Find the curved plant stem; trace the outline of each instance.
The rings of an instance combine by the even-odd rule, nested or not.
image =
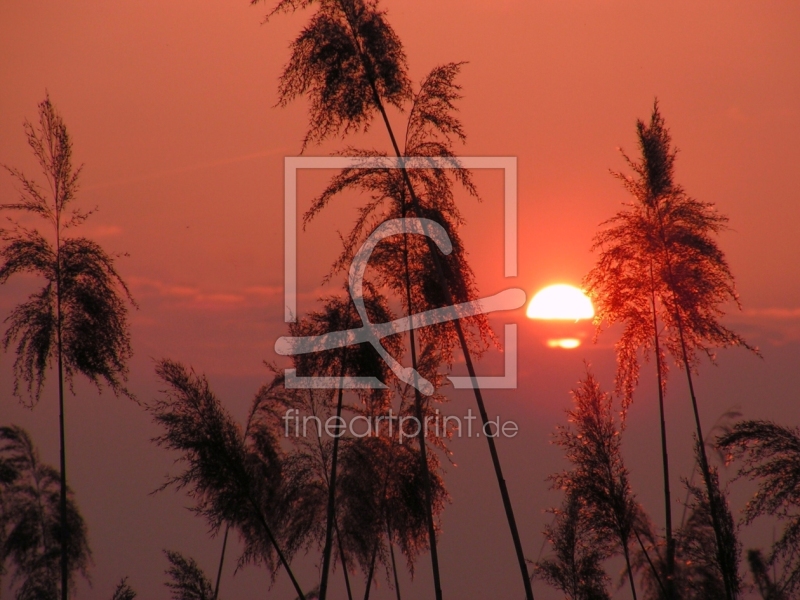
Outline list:
[[[694,389],[688,355],[686,348],[680,314],[676,312],[683,361],[686,372],[694,416],[699,448],[700,463],[708,495],[709,509],[715,534],[717,549],[717,554],[726,594],[727,600],[735,600],[734,584],[726,567],[723,555],[720,516],[718,510],[717,491],[712,482],[705,445],[702,443],[703,437],[697,401]]]
[[[337,541],[339,555],[342,567],[348,600],[353,600],[346,559],[342,543],[338,525],[335,521],[335,530]]]
[[[623,544],[623,549],[624,557],[626,564],[626,568],[632,593],[633,600],[637,600],[636,590],[632,572],[629,553],[629,549],[627,539]]]
[[[217,600],[226,550],[227,543],[230,526],[230,523],[227,523],[224,535],[217,575],[214,592],[213,600]],[[255,410],[252,410],[248,417],[242,439],[246,441],[252,422],[253,417],[255,414]]]
[[[67,488],[65,434],[64,395],[63,360],[63,349],[62,332],[63,326],[62,303],[62,291],[60,218],[61,214],[59,203],[59,178],[54,176],[54,194],[56,209],[55,213],[56,255],[56,300],[57,320],[56,324],[57,336],[58,391],[59,399],[60,466],[60,536],[61,600],[68,600],[68,559],[67,555],[68,537],[67,510]]]
[[[337,471],[338,451],[341,430],[337,430],[337,434],[334,436],[328,499],[326,531],[326,537],[324,549],[322,573],[319,596],[319,600],[326,600],[332,548],[335,517],[335,498]],[[336,422],[340,424],[343,401],[343,389],[340,385],[338,392],[336,415]],[[343,347],[340,354],[341,365],[340,370],[340,381],[344,378],[346,366],[346,352]]]
[[[487,434],[486,438],[499,487],[521,574],[527,600],[533,600],[532,587],[510,498],[502,471],[494,439]],[[380,113],[396,156],[401,160],[403,156],[396,139],[376,84],[375,69],[364,50],[355,25],[355,16],[343,0],[339,0],[339,5],[348,24],[354,45],[371,89],[375,105]],[[470,351],[459,320],[454,320],[454,325],[465,360],[484,428],[489,421],[475,372]],[[452,295],[445,276],[437,250],[432,240],[426,236],[426,242],[434,264],[438,282],[448,304],[453,305]],[[441,600],[441,590],[439,585],[438,558],[435,542],[435,532],[430,532],[430,541],[437,600]],[[419,209],[420,204],[406,169],[401,168],[402,177],[410,195],[412,207]],[[429,505],[429,531],[432,527],[432,517]],[[421,455],[425,455],[424,444],[421,437]],[[412,361],[415,353],[414,344],[412,340]],[[427,461],[423,466],[427,474]],[[413,328],[409,331],[413,339]],[[426,492],[430,497],[430,488]]]
[[[365,591],[364,600],[369,600],[372,584],[372,580],[374,575],[374,571],[377,555],[379,543],[377,540],[375,546],[373,553],[368,574]]]
[[[289,563],[279,546],[276,539],[273,534],[271,529],[267,523],[257,504],[248,492],[247,498],[254,510],[260,523],[264,529],[270,542],[274,548],[282,565],[286,570],[295,589],[301,599],[306,597],[290,567]]]
[[[642,541],[638,530],[635,526],[633,530],[639,545],[651,570],[662,593],[666,596],[666,588],[659,574],[657,569],[649,555],[649,554]]]
[[[430,473],[428,465],[426,442],[427,424],[424,418],[422,394],[416,385],[417,369],[418,362],[416,353],[415,332],[412,325],[409,329],[412,364],[415,374],[414,390],[415,398],[415,413],[417,421],[420,459],[424,480],[423,484],[426,506],[426,523],[428,531],[435,591],[436,600],[442,600],[442,593],[439,569],[435,525],[433,519]],[[408,315],[411,326],[412,322],[413,308],[411,293],[410,270],[408,255],[408,236],[404,232],[403,247]],[[405,205],[402,214],[405,216]]]
[[[223,542],[219,564],[217,576],[214,591],[213,600],[217,600],[218,596],[219,589],[221,576],[224,562],[225,554],[229,531],[230,525],[227,523],[224,535]]]
[[[485,436],[501,495],[519,566],[526,599],[533,600],[533,591],[514,513],[493,437]],[[392,144],[396,157],[402,160],[403,155],[398,144],[375,82],[374,69],[362,48],[353,26],[352,16],[348,12],[344,3],[340,0],[340,4],[350,26],[352,35],[371,88],[375,105],[380,113]],[[453,321],[472,383],[473,390],[483,426],[486,427],[489,419],[472,362],[472,357],[460,321]],[[426,241],[434,263],[437,278],[447,303],[453,305],[453,300],[438,253],[431,239],[426,236]],[[414,207],[419,208],[419,202],[406,169],[400,169]],[[434,577],[438,580],[438,573],[434,572]],[[442,597],[437,592],[437,600]],[[433,554],[435,546],[431,544]]]
[[[393,575],[395,587],[396,596],[396,600],[401,600],[400,588],[395,558],[391,528],[387,521],[387,535],[389,544]]]
[[[662,247],[666,260],[668,284],[674,300],[674,314],[678,330],[681,352],[682,363],[686,373],[694,417],[699,448],[700,464],[708,495],[709,509],[716,540],[717,556],[725,590],[726,600],[736,600],[735,585],[725,564],[723,547],[722,528],[718,511],[717,493],[711,479],[707,456],[697,402],[693,383],[691,367],[685,340],[684,330],[675,288],[671,256],[667,239],[665,234],[662,216],[657,204],[655,209],[659,224],[659,234]]]
[[[673,537],[671,497],[670,489],[669,470],[664,403],[664,387],[656,305],[653,268],[651,262],[650,269],[651,283],[653,284],[651,300],[654,334],[654,345],[656,360],[661,442],[665,514],[665,527],[667,550],[666,577],[667,577],[665,593],[667,600],[673,600],[675,596],[674,581],[675,553],[675,545]]]

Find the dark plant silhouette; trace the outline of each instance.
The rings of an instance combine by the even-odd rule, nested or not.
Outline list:
[[[713,425],[708,431],[704,440],[705,449],[711,456],[716,464],[726,468],[728,462],[727,452],[716,444],[718,438],[731,432],[735,421],[742,417],[742,413],[739,406],[735,406],[728,409],[719,416]],[[694,481],[699,469],[699,463],[696,462],[693,468],[688,482],[684,504],[684,508],[681,520],[680,527],[684,526],[687,517]],[[699,459],[696,452],[696,460],[700,460]]]
[[[4,456],[0,454],[0,515],[4,515],[8,509],[7,508],[6,487],[15,481],[20,475],[15,464]],[[7,533],[5,525],[0,524],[0,548],[4,548],[6,544],[6,537]],[[0,555],[0,590],[2,586],[3,579],[7,571],[4,559]]]
[[[408,568],[413,576],[417,555],[428,546],[427,521],[429,506],[437,524],[448,497],[437,453],[447,454],[446,440],[452,433],[432,425],[426,433],[426,443],[429,447],[426,457],[428,463],[425,468],[420,464],[418,454],[409,441],[416,433],[407,422],[400,436],[397,418],[416,417],[414,393],[404,387],[399,395],[400,403],[395,413],[389,412],[391,405],[368,405],[359,413],[380,426],[373,436],[353,439],[346,445],[342,456],[341,493],[339,499],[343,536],[347,548],[358,560],[367,573],[367,599],[373,581],[377,561],[386,567],[388,578],[398,596],[399,592],[394,546],[405,556]],[[439,364],[437,359],[428,360],[427,352],[423,352],[421,363],[422,375],[438,383],[429,368]],[[437,416],[428,406],[423,418],[433,425]],[[429,484],[431,494],[426,493]]]
[[[760,516],[769,515],[786,522],[782,535],[774,544],[764,563],[769,567],[780,569],[775,582],[776,592],[788,598],[796,597],[800,591],[800,492],[800,429],[782,426],[770,421],[750,420],[737,423],[731,432],[718,438],[718,445],[729,453],[729,459],[742,461],[738,476],[747,478],[758,483],[757,491],[744,510],[744,523],[749,524]]]
[[[738,572],[741,549],[734,521],[727,504],[727,493],[719,488],[717,473],[713,468],[712,474],[718,513],[722,515],[724,548],[723,561],[717,551],[716,538],[707,494],[704,487],[696,486],[689,480],[683,479],[688,491],[685,522],[675,531],[676,553],[672,593],[687,600],[710,600],[726,598],[726,592],[723,573],[727,572],[730,580],[734,582],[734,590],[738,595],[741,584]],[[642,549],[647,549],[647,557],[641,551],[637,552],[633,568],[640,572],[642,589],[645,600],[662,600],[667,597],[667,589],[663,582],[667,574],[664,540],[655,535],[644,513],[640,512],[636,527],[636,534],[642,542]],[[699,450],[695,447],[696,460],[695,469],[699,471]]]
[[[593,527],[590,516],[585,509],[581,499],[568,493],[561,509],[553,509],[554,523],[546,528],[545,534],[552,547],[553,557],[535,563],[534,576],[545,581],[550,585],[563,592],[568,600],[610,600],[611,596],[608,591],[609,578],[602,566],[603,561],[613,554],[613,544]]]
[[[333,439],[320,424],[339,413],[339,390],[303,389],[286,389],[283,376],[275,376],[260,404],[259,413],[286,432],[294,449],[285,458],[286,469],[305,473],[307,485],[317,491],[304,494],[315,503],[303,511],[321,525],[308,531],[325,549],[328,528],[326,507],[333,484],[331,473],[334,443],[339,445],[332,532],[336,538],[343,570],[358,564],[367,575],[367,596],[373,579],[376,560],[386,564],[393,550],[385,551],[390,535],[406,556],[411,571],[418,552],[426,547],[427,531],[423,472],[418,457],[409,441],[415,433],[405,430],[403,438],[398,435],[398,417],[409,417],[413,412],[407,389],[400,393],[401,403],[396,412],[390,412],[392,398],[398,396],[384,363],[375,361],[370,346],[354,346],[348,373],[386,377],[393,386],[386,390],[363,390],[350,397],[357,402],[344,404],[341,408],[365,420],[362,426],[377,424],[376,429],[363,437],[348,435]],[[428,470],[432,474],[434,515],[438,518],[447,496],[435,454],[431,451],[428,455]],[[324,310],[299,321],[293,332],[302,332],[327,321]],[[305,364],[303,368],[321,369],[316,374],[328,372],[323,364],[318,363],[324,352],[308,356],[313,365]],[[446,450],[441,438],[432,427],[427,440],[435,449]],[[427,369],[438,363],[423,353],[422,375],[436,379]],[[400,340],[388,338],[390,350],[401,351],[394,343]],[[327,310],[336,304],[330,297],[323,303]],[[340,351],[329,351],[331,359]]]
[[[210,581],[203,571],[192,558],[185,558],[180,553],[172,551],[164,551],[170,565],[166,573],[170,579],[165,585],[171,590],[171,600],[212,600],[214,592]]]
[[[62,528],[60,504],[60,480],[58,471],[42,462],[30,436],[19,426],[0,427],[0,460],[15,476],[0,484],[0,498],[2,509],[0,516],[0,564],[11,566],[10,584],[17,600],[56,600],[60,595],[60,568],[63,544],[67,558],[68,586],[74,587],[77,573],[88,578],[87,570],[91,557],[85,524],[72,494],[68,489],[67,526]]]
[[[47,370],[55,359],[58,377],[61,487],[61,522],[67,523],[68,511],[64,425],[64,382],[71,384],[75,374],[82,374],[100,389],[104,383],[116,394],[132,395],[124,387],[131,350],[128,328],[126,300],[133,302],[125,284],[115,269],[114,258],[88,238],[66,236],[67,230],[84,222],[91,213],[71,207],[77,193],[80,170],[72,167],[72,144],[64,122],[47,96],[39,105],[39,119],[36,125],[26,121],[25,130],[28,142],[47,182],[44,188],[15,168],[5,167],[20,185],[20,197],[17,202],[0,204],[0,209],[22,211],[39,216],[50,225],[49,238],[35,229],[27,229],[15,223],[10,230],[0,230],[0,285],[14,275],[28,273],[40,277],[46,284],[13,310],[4,322],[9,324],[2,341],[5,349],[15,343],[16,359],[13,366],[14,392],[21,399],[26,395],[31,406],[38,403]],[[66,600],[68,592],[68,555],[61,557],[61,600]]]
[[[569,496],[579,498],[587,518],[596,531],[596,535],[616,540],[616,552],[621,552],[625,560],[627,574],[633,599],[637,597],[631,562],[630,544],[634,541],[636,522],[639,509],[629,483],[628,472],[622,457],[620,432],[615,422],[611,396],[603,391],[587,366],[587,374],[572,393],[575,407],[567,412],[569,425],[559,427],[555,442],[565,450],[567,460],[571,463],[571,469],[552,476],[553,488],[564,489]]]
[[[702,600],[723,599],[727,597],[726,580],[733,584],[733,593],[738,595],[741,585],[738,570],[741,551],[741,545],[737,538],[736,527],[728,506],[725,492],[719,487],[717,470],[712,467],[711,476],[713,491],[711,502],[717,503],[716,512],[720,517],[723,552],[717,552],[716,536],[709,497],[705,489],[685,481],[690,494],[688,506],[688,517],[684,525],[677,531],[676,538],[677,554],[679,566],[677,577],[682,598]],[[699,470],[700,454],[699,444],[695,443],[696,466]]]
[[[127,576],[120,581],[115,590],[112,596],[111,600],[133,600],[137,597],[137,593],[133,589],[127,582]]]
[[[389,379],[390,371],[375,349],[369,343],[354,346],[295,356],[293,362],[298,371],[314,375],[343,378],[347,376],[371,376],[383,380]],[[350,296],[332,297],[324,299],[322,310],[311,313],[303,319],[289,327],[292,336],[312,336],[356,328],[363,324]],[[334,436],[329,450],[317,436],[325,483],[328,493],[322,571],[319,595],[321,600],[326,599],[334,532],[336,517],[337,468],[341,435]],[[371,322],[387,322],[394,318],[386,302],[371,286],[366,285],[365,306]],[[331,401],[335,397],[334,417],[338,423],[343,410],[344,389],[340,387],[330,393]],[[403,350],[397,335],[384,342],[395,355]],[[344,555],[340,553],[344,574],[347,579],[347,568]],[[377,392],[372,395],[379,395],[384,392]]]
[[[410,95],[411,87],[407,74],[406,59],[401,42],[374,0],[320,0],[317,12],[291,46],[292,54],[280,82],[280,105],[286,105],[297,96],[308,95],[311,100],[309,115],[309,128],[303,146],[310,142],[319,142],[331,136],[366,129],[377,111],[383,112],[384,102],[401,108]],[[312,1],[281,0],[269,16],[282,12],[291,12],[311,5]],[[259,0],[250,0],[254,5]]]
[[[713,530],[708,528],[708,514],[706,498],[694,483],[699,467],[699,462],[695,462],[692,473],[688,481],[681,523],[676,532],[676,545],[677,559],[674,570],[674,592],[680,597],[693,597],[699,588],[708,590],[709,586],[699,587],[704,581],[710,582],[710,588],[722,582],[718,576],[715,580],[714,573],[718,573],[716,556],[709,555],[716,546]],[[634,569],[640,573],[640,581],[646,600],[663,600],[666,596],[665,582],[667,574],[666,556],[664,552],[665,540],[656,535],[652,525],[642,510],[637,517],[636,535],[641,547],[635,552]],[[720,463],[725,463],[725,455],[716,445],[715,436],[731,430],[730,421],[742,415],[735,406],[722,414],[707,435],[705,442],[707,450],[712,451]],[[696,553],[703,549],[702,560],[692,569],[693,560],[685,554]]]
[[[478,292],[458,230],[464,221],[454,200],[453,183],[457,182],[472,195],[476,195],[469,170],[461,169],[453,153],[451,137],[463,138],[460,123],[451,113],[460,88],[453,82],[462,65],[453,63],[433,68],[412,98],[406,134],[404,157],[444,157],[438,168],[400,169],[348,168],[336,175],[303,217],[306,226],[338,195],[351,190],[370,196],[370,200],[359,210],[359,216],[350,232],[344,239],[344,249],[333,265],[331,275],[348,269],[358,249],[372,232],[385,221],[400,218],[422,218],[434,221],[444,229],[453,246],[452,252],[446,256],[430,246],[428,238],[408,233],[385,240],[374,251],[370,263],[376,270],[376,286],[389,288],[400,301],[407,315],[478,298]],[[435,341],[442,361],[450,364],[460,339],[452,322],[423,327],[413,332],[419,339],[419,347],[423,348]],[[492,333],[484,315],[462,319],[470,328],[463,329],[472,353],[480,355]],[[436,271],[434,255],[447,275],[446,290],[432,276]],[[374,151],[349,148],[347,154],[363,157],[381,158],[385,156]],[[414,192],[410,195],[407,180]]]
[[[641,121],[636,122],[642,161],[636,162],[624,156],[635,176],[615,174],[635,199],[627,208],[605,223],[607,227],[595,236],[593,249],[601,251],[598,262],[583,282],[596,306],[598,327],[620,322],[626,327],[617,346],[617,387],[626,409],[638,382],[640,350],[646,359],[652,354],[657,365],[666,522],[668,583],[671,588],[674,571],[675,548],[672,529],[669,471],[663,403],[667,375],[666,354],[670,354],[687,374],[698,439],[704,440],[692,378],[700,353],[713,358],[712,348],[741,345],[751,349],[742,338],[721,324],[722,304],[728,300],[738,301],[730,269],[713,236],[725,229],[727,218],[715,211],[713,205],[695,200],[673,181],[676,150],[672,147],[670,135],[656,101],[649,125]],[[711,510],[718,554],[723,554],[721,515],[717,514],[717,503],[711,502]],[[705,447],[701,446],[700,465],[708,494],[713,497],[713,487]],[[733,600],[735,583],[725,575],[726,598]]]
[[[305,546],[317,545],[322,550],[323,563],[326,550],[332,552],[334,533],[338,548],[338,558],[341,563],[349,591],[348,557],[342,552],[339,526],[336,514],[329,520],[333,439],[323,434],[324,425],[336,409],[336,390],[324,389],[286,389],[284,375],[276,373],[269,385],[264,386],[257,414],[267,428],[280,428],[290,447],[283,459],[284,471],[299,489],[303,490],[303,512],[305,523],[299,535],[303,536]],[[293,416],[301,423],[310,418],[311,422],[307,427],[300,425],[296,431]],[[322,577],[315,593],[320,594]],[[331,528],[330,541],[327,534],[329,524]]]
[[[311,107],[311,120],[304,144],[321,141],[332,135],[365,129],[379,113],[390,139],[393,153],[398,159],[417,153],[422,156],[450,156],[450,137],[463,138],[463,132],[452,111],[458,88],[451,83],[459,65],[446,65],[435,70],[426,81],[410,114],[405,151],[401,150],[385,109],[387,103],[400,107],[413,96],[401,43],[374,0],[321,0],[314,16],[292,45],[292,55],[281,79],[279,104],[285,105],[298,96],[308,96]],[[418,269],[413,276],[423,284],[429,296],[437,296],[437,306],[456,304],[462,293],[472,296],[473,288],[460,253],[454,252],[445,261],[429,238],[421,242],[427,252],[418,258],[413,253],[411,237],[406,234],[402,242],[403,252],[392,252],[403,276],[401,298],[409,315],[420,309],[412,295],[412,274],[408,266],[412,256]],[[401,203],[400,215],[432,218],[452,235],[455,230],[447,227],[448,221],[441,208],[426,203],[425,193],[415,187],[411,169],[400,169],[393,178],[398,185],[388,196]],[[515,548],[527,598],[532,600],[533,594],[508,492],[493,439],[486,436]],[[469,374],[475,376],[468,334],[459,320],[451,324],[449,339],[459,341]],[[433,516],[429,510],[428,523],[434,584],[437,600],[442,598]],[[302,0],[282,0],[268,17],[281,12],[291,12],[309,6],[313,2]],[[443,172],[425,175],[431,182],[438,181],[439,193],[450,190],[440,185],[449,177]],[[488,419],[481,392],[476,388],[474,392],[484,426]],[[417,364],[417,346],[412,329],[410,333],[412,368]],[[420,438],[420,464],[427,465],[424,440]],[[417,394],[417,414],[424,411],[422,398]],[[426,201],[434,203],[442,199],[433,194]],[[372,151],[366,156],[381,156]],[[455,178],[466,176],[458,171]]]
[[[632,552],[632,569],[639,574],[639,586],[643,596],[647,600],[664,600],[667,596],[666,580],[667,576],[666,547],[666,539],[658,535],[655,528],[648,515],[639,507],[634,529],[637,545]]]
[[[215,583],[214,585],[213,600],[217,600],[219,594],[219,590],[225,558],[228,539],[230,528],[230,524],[226,524],[223,540]]]
[[[782,591],[780,584],[772,580],[769,571],[769,564],[765,559],[761,550],[753,549],[748,551],[747,558],[754,581],[756,587],[763,600],[786,600],[787,596]]]
[[[305,596],[289,565],[290,557],[304,544],[309,525],[303,510],[304,489],[283,469],[283,453],[280,448],[278,432],[256,414],[262,396],[256,395],[252,410],[247,439],[210,389],[205,377],[196,375],[178,363],[166,360],[157,364],[157,374],[168,386],[164,396],[148,407],[155,421],[166,431],[154,440],[163,447],[180,452],[185,468],[181,474],[171,477],[161,489],[171,486],[186,490],[195,503],[193,510],[208,521],[213,531],[218,531],[224,522],[237,528],[246,546],[239,564],[253,562],[267,565],[274,577],[280,565],[285,569],[300,597]]]
[[[309,409],[318,418],[317,408],[323,409],[332,404],[329,390],[320,391],[287,393],[283,376],[278,374],[277,369],[269,365],[274,374],[272,382],[259,390],[250,413],[244,432],[245,443],[256,416],[262,428],[280,429],[284,425],[275,407],[276,402],[287,410]],[[363,369],[362,375],[370,374],[384,379],[387,370],[374,351],[368,344],[362,344],[354,351],[349,348],[333,351],[323,351],[309,355],[300,355],[293,358],[293,366],[303,374],[307,372],[325,376],[359,375],[358,370]],[[302,456],[284,456],[284,466],[298,467],[288,471],[299,473],[304,487],[304,512],[308,515],[316,514],[321,509],[308,500],[321,498],[321,487],[313,482],[313,470],[308,467],[314,460],[310,458],[318,448],[322,467],[324,486],[329,489],[328,514],[332,514],[332,498],[335,488],[335,466],[338,442],[338,438],[334,440],[333,461],[328,461],[329,451],[318,438],[316,448],[303,447],[299,452]],[[323,300],[324,306],[322,311],[314,312],[289,328],[294,336],[315,335],[354,327],[357,316],[349,299],[330,297]],[[377,322],[391,319],[391,314],[382,300],[368,284],[366,290],[365,306],[370,317]],[[213,598],[217,599],[229,532],[230,523],[225,530]],[[345,557],[340,553],[349,597],[351,597]],[[340,416],[342,410],[343,390],[339,388],[336,417]],[[327,534],[324,555],[329,561],[331,541]],[[326,532],[334,530],[334,520],[329,516],[326,525]],[[387,342],[396,352],[400,349],[398,344],[391,342],[397,338],[390,337]],[[323,580],[327,586],[327,568],[323,559]],[[318,528],[307,524],[306,528],[310,534]]]

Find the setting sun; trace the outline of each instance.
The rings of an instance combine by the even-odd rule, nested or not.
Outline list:
[[[556,284],[544,288],[534,295],[525,314],[532,319],[543,319],[572,320],[589,319],[594,316],[594,310],[590,300],[579,288],[565,284]]]
[[[574,349],[580,346],[581,342],[578,338],[564,338],[562,339],[552,339],[547,341],[547,346],[551,348]]]

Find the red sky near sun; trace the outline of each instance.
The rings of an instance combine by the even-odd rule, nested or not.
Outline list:
[[[513,284],[532,293],[550,283],[578,284],[595,259],[589,251],[595,229],[627,200],[624,190],[608,171],[627,169],[618,147],[636,155],[635,120],[648,117],[656,95],[678,148],[677,179],[693,197],[713,203],[730,218],[731,230],[721,236],[745,308],[726,321],[763,349],[766,361],[724,352],[719,369],[704,366],[709,391],[708,423],[727,407],[740,401],[747,416],[772,416],[796,425],[800,418],[790,390],[796,387],[800,330],[800,203],[796,184],[800,133],[800,6],[787,2],[645,3],[619,0],[529,1],[384,0],[389,19],[403,41],[415,82],[437,64],[462,60],[460,115],[469,138],[461,153],[471,156],[515,156],[518,160],[518,278],[502,278],[502,177],[499,171],[475,173],[482,200],[461,199],[466,224],[461,231],[482,293],[489,295]],[[237,416],[266,374],[262,360],[276,360],[271,347],[283,332],[283,157],[298,155],[307,125],[305,101],[276,109],[277,79],[288,56],[288,45],[308,18],[307,11],[260,24],[270,5],[231,0],[49,3],[36,0],[0,4],[0,162],[37,173],[21,128],[48,90],[72,134],[76,162],[83,163],[81,205],[101,208],[84,230],[112,251],[129,253],[118,264],[141,308],[133,314],[132,387],[145,401],[156,392],[151,358],[172,357],[209,374],[230,397]],[[163,597],[161,547],[186,547],[211,566],[219,542],[206,540],[204,526],[180,509],[181,497],[147,497],[171,464],[147,442],[154,432],[138,406],[91,392],[71,404],[68,441],[74,453],[74,485],[87,515],[95,551],[94,588],[82,590],[81,598],[107,598],[114,581],[129,573],[145,597]],[[557,452],[546,442],[588,357],[611,387],[613,335],[575,351],[545,350],[541,333],[518,310],[497,322],[519,322],[521,341],[521,389],[494,404],[531,426],[525,435],[503,449],[520,481],[511,492],[531,513],[521,518],[529,556],[535,560],[542,542],[543,509],[559,501],[542,479],[560,465]],[[454,504],[445,515],[446,582],[455,597],[469,598],[517,576],[498,557],[478,558],[479,539],[507,535],[484,459],[462,443],[463,458],[456,456]],[[346,231],[355,216],[355,201],[345,202],[299,233],[301,311],[311,308],[320,290],[338,291],[341,282],[319,287],[339,249],[337,230]],[[10,392],[11,355],[0,356],[0,423],[17,422],[31,429],[49,461],[56,461],[54,402],[47,395],[33,413],[20,408]],[[305,155],[327,155],[347,145],[388,149],[384,129],[376,127],[368,134],[309,148]],[[303,173],[298,181],[300,211],[320,191],[331,172]],[[267,576],[251,569],[227,583],[230,598],[265,586]],[[654,412],[643,403],[640,416],[632,415],[630,445],[647,443]],[[21,298],[29,281],[0,286],[0,318]],[[1,176],[0,203],[15,196],[11,177]],[[428,564],[421,559],[414,586],[429,586]],[[497,356],[487,358],[485,369],[500,368]],[[689,424],[676,426],[675,437],[689,433]],[[402,114],[389,115],[400,128]]]

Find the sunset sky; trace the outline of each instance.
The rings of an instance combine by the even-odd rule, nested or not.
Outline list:
[[[717,367],[701,364],[698,394],[706,430],[728,408],[738,405],[745,416],[800,426],[800,195],[796,181],[800,159],[800,5],[788,2],[645,3],[619,0],[381,0],[390,22],[403,41],[414,83],[442,62],[463,61],[459,109],[469,139],[460,152],[469,156],[518,157],[518,278],[502,277],[502,172],[475,172],[483,202],[460,198],[467,224],[461,230],[482,295],[520,286],[531,295],[550,283],[578,284],[595,260],[589,249],[599,223],[612,216],[629,198],[608,170],[626,170],[619,148],[636,156],[635,119],[648,119],[656,96],[678,149],[676,178],[694,198],[713,203],[731,222],[719,240],[736,278],[743,310],[730,305],[724,322],[762,350],[763,360],[738,349],[719,352]],[[247,0],[101,2],[96,0],[62,3],[9,0],[0,5],[0,162],[39,176],[21,128],[48,91],[73,137],[75,162],[84,164],[79,205],[100,208],[81,231],[122,256],[117,264],[140,308],[131,313],[133,349],[129,387],[144,404],[158,394],[153,360],[170,357],[204,373],[240,422],[255,391],[269,377],[263,361],[279,361],[273,343],[283,333],[283,160],[299,154],[308,123],[305,100],[277,109],[277,84],[291,42],[312,13],[303,11],[261,24],[274,0],[251,7]],[[79,599],[107,599],[123,575],[144,598],[166,598],[163,548],[194,556],[210,575],[215,572],[222,539],[208,537],[205,523],[184,509],[190,501],[171,491],[149,496],[175,468],[172,456],[149,442],[158,432],[141,406],[78,382],[67,404],[67,441],[70,482],[87,522],[94,559],[91,588],[81,581]],[[535,561],[548,553],[541,531],[561,498],[544,479],[565,465],[549,439],[588,360],[606,389],[613,387],[615,329],[591,343],[592,327],[530,322],[523,308],[491,319],[499,334],[505,322],[519,326],[519,387],[515,390],[486,392],[489,412],[519,423],[519,436],[498,442],[527,557]],[[444,595],[451,600],[524,597],[484,439],[455,440],[446,480],[453,500],[444,512],[440,550]],[[663,520],[654,366],[645,365],[623,442],[635,492],[660,527]],[[322,279],[340,250],[337,230],[348,231],[358,199],[349,197],[298,234],[300,311],[313,309],[319,292],[339,291],[340,279],[322,287]],[[52,375],[38,407],[25,410],[11,394],[12,354],[0,354],[0,425],[15,423],[29,429],[48,463],[58,463],[57,399]],[[674,498],[685,496],[679,478],[691,474],[691,409],[681,372],[674,368],[666,401]],[[221,586],[221,598],[294,598],[284,574],[268,596],[266,571],[247,566],[234,577],[231,559]],[[367,133],[308,147],[306,156],[326,156],[347,146],[390,150],[384,128],[378,123]],[[428,555],[417,561],[415,580],[402,579],[407,598],[432,598]],[[299,210],[307,208],[333,171],[301,173],[298,182]],[[0,287],[0,319],[36,285],[24,277]],[[743,533],[744,548],[771,543],[772,524],[760,521]],[[475,406],[471,394],[450,391],[447,411],[458,415]],[[585,336],[575,350],[546,347],[552,335]],[[301,579],[315,580],[317,553],[297,557]],[[503,357],[495,351],[479,363],[479,373],[500,374]],[[0,204],[16,198],[12,178],[0,172]],[[733,483],[733,511],[740,511],[751,490],[744,483]],[[332,579],[332,599],[345,598],[339,570]],[[537,582],[536,600],[560,598],[554,591]],[[394,596],[381,576],[377,600]],[[389,117],[401,129],[404,115],[394,110]]]

